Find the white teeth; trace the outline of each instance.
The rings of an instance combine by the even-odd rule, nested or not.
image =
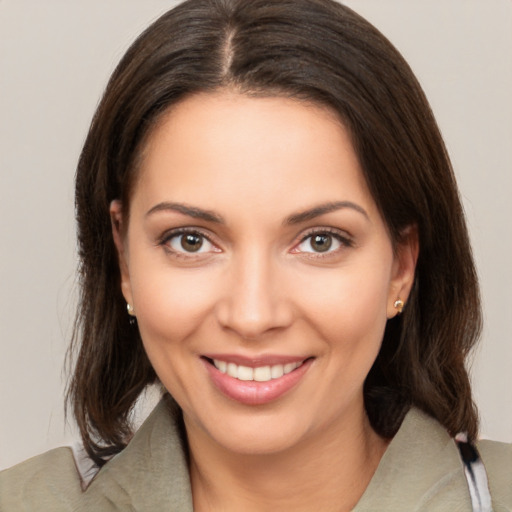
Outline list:
[[[276,365],[271,367],[271,378],[274,379],[282,377],[284,374],[284,366],[282,365]]]
[[[214,359],[213,362],[215,366],[220,372],[225,373],[234,378],[244,381],[251,381],[264,382],[279,378],[301,366],[302,362],[288,363],[284,365],[280,364],[271,366],[263,366],[254,368],[235,364],[236,363],[228,363],[225,361]]]
[[[289,373],[295,369],[299,365],[296,363],[289,363],[285,365],[284,366],[284,372],[285,374]]]
[[[238,366],[238,373],[237,378],[240,380],[247,381],[251,381],[253,380],[254,372],[253,368],[248,367],[244,366]]]
[[[234,378],[238,378],[238,367],[236,364],[232,363],[228,363],[227,366],[227,374],[232,377]]]
[[[218,361],[216,362],[216,366],[222,373],[226,373],[227,369],[227,363],[224,361]]]
[[[254,369],[254,380],[256,381],[263,382],[271,380],[271,370],[270,366],[265,366],[263,367],[258,367]]]

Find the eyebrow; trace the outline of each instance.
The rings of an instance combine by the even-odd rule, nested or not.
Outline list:
[[[352,209],[361,214],[369,221],[369,217],[366,211],[359,205],[350,201],[337,201],[335,202],[330,202],[322,204],[301,212],[293,214],[286,218],[284,222],[285,225],[293,225],[308,221],[325,214],[346,208]]]
[[[319,205],[304,211],[293,214],[287,217],[282,224],[287,225],[293,225],[308,221],[325,214],[346,208],[350,208],[360,213],[369,220],[367,212],[359,205],[350,201],[339,201],[335,202],[330,202]],[[146,213],[146,217],[158,212],[165,211],[173,211],[195,218],[210,222],[221,224],[225,224],[224,219],[219,215],[209,210],[206,210],[181,203],[173,202],[163,202],[154,206]]]
[[[162,202],[152,207],[146,214],[147,217],[157,212],[166,211],[173,211],[195,218],[210,222],[221,224],[226,224],[222,217],[211,211],[187,205],[182,203],[170,202]]]

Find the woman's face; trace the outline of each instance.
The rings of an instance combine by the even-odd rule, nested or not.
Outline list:
[[[120,254],[123,295],[134,308],[145,349],[161,381],[182,407],[189,436],[203,436],[234,452],[267,453],[292,448],[333,432],[347,432],[364,419],[363,383],[379,351],[387,319],[395,315],[394,302],[399,296],[405,301],[411,284],[415,259],[415,244],[404,244],[394,252],[386,226],[367,187],[347,132],[330,110],[283,98],[252,98],[234,93],[221,92],[191,96],[171,109],[152,134],[144,151],[140,174],[130,204],[129,224],[124,237],[120,203],[112,203],[114,234]]]

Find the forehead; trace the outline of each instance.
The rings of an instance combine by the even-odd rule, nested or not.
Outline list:
[[[203,207],[214,209],[234,199],[247,207],[262,208],[270,201],[282,206],[283,211],[322,201],[350,200],[364,203],[366,209],[374,206],[348,132],[335,113],[324,107],[284,97],[252,97],[231,92],[218,92],[191,96],[172,107],[159,122],[148,138],[142,155],[139,178],[134,193],[134,198],[145,203],[149,209],[151,202],[177,200],[194,204],[199,201]]]

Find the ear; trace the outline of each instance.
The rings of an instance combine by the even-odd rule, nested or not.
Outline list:
[[[414,282],[416,265],[419,252],[419,243],[418,230],[416,225],[411,225],[404,229],[395,249],[395,259],[393,265],[392,278],[389,291],[387,310],[387,317],[391,318],[397,315],[399,311],[395,304],[396,300],[401,300],[406,306]]]
[[[129,263],[126,239],[126,227],[123,223],[123,212],[121,200],[113,200],[110,205],[110,214],[113,238],[117,251],[119,265],[121,277],[121,289],[124,297],[127,303],[133,306],[133,301],[129,270]]]

